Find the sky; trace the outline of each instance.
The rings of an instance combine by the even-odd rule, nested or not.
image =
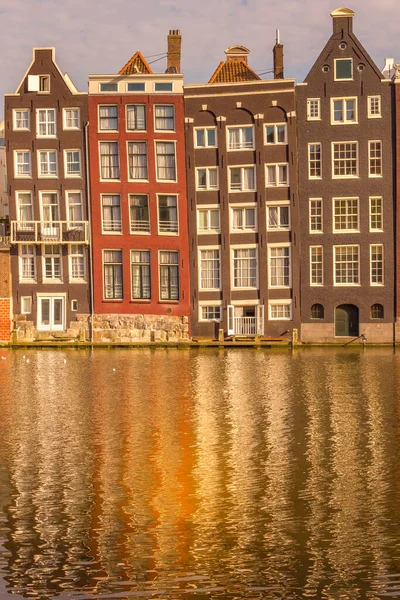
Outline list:
[[[32,47],[55,46],[56,60],[62,72],[67,72],[80,91],[87,91],[87,74],[115,74],[136,51],[140,50],[150,63],[166,51],[168,29],[180,29],[182,36],[182,71],[185,76],[185,83],[203,83],[208,81],[220,61],[225,59],[224,50],[229,46],[241,44],[250,49],[249,63],[256,72],[261,73],[272,69],[272,52],[276,29],[280,29],[280,39],[284,46],[285,76],[302,82],[332,32],[331,11],[340,6],[339,1],[330,0],[156,0],[0,0],[0,95],[14,93],[32,59]],[[400,27],[396,0],[352,0],[348,7],[355,11],[354,32],[379,67],[383,67],[384,57],[393,57],[400,63]],[[167,66],[164,59],[152,63],[153,70],[163,72]],[[264,74],[262,78],[270,78],[271,74]],[[4,112],[1,105],[0,118]]]

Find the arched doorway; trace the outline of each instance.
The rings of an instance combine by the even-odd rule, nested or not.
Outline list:
[[[350,304],[343,304],[335,308],[335,336],[357,337],[359,334],[359,310],[357,306]]]

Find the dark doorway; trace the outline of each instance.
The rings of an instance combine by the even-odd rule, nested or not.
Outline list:
[[[359,335],[359,312],[358,308],[354,305],[348,304],[338,306],[335,310],[335,336],[339,336],[356,337]]]

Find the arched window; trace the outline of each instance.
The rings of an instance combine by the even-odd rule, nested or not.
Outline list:
[[[384,317],[384,306],[378,303],[372,305],[370,311],[370,318],[373,319],[383,319]]]
[[[323,305],[319,304],[315,304],[311,306],[311,318],[314,319],[323,319],[324,317],[324,309]]]

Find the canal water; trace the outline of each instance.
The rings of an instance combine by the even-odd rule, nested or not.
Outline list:
[[[400,596],[400,353],[387,349],[345,349],[265,350],[0,350],[0,522],[0,598],[63,599],[68,600],[152,598],[169,600],[202,599],[374,599]]]

